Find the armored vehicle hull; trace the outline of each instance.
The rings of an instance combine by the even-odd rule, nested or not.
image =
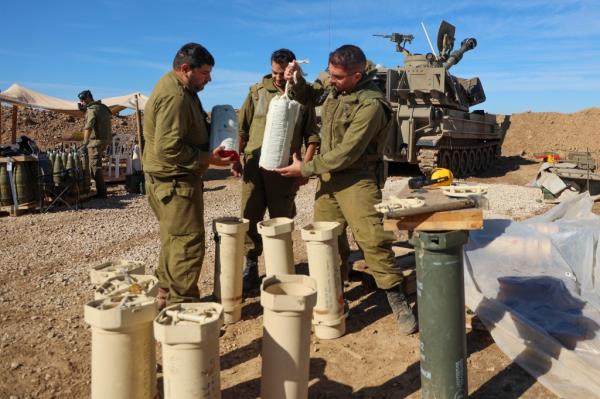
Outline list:
[[[459,50],[450,53],[454,40],[454,27],[443,21],[438,36],[439,55],[430,54],[424,55],[410,53],[400,45],[413,39],[411,35],[394,34],[387,36],[397,43],[397,51],[404,52],[404,65],[397,68],[377,68],[377,80],[393,108],[395,122],[389,134],[384,153],[384,160],[417,164],[425,175],[429,175],[437,167],[449,168],[456,176],[463,177],[476,174],[490,167],[501,152],[501,147],[510,122],[507,116],[499,124],[497,115],[486,113],[481,110],[470,112],[469,107],[485,102],[485,94],[479,78],[465,79],[457,78],[449,73],[450,67],[459,62],[463,54],[476,46],[476,40],[471,38],[463,41]]]

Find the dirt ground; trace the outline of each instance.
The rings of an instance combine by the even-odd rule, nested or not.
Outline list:
[[[150,214],[143,198],[127,194],[114,186],[108,202],[88,201],[82,210],[75,212],[62,211],[41,215],[27,215],[16,218],[0,218],[1,259],[0,268],[0,319],[2,326],[0,341],[0,398],[37,398],[88,397],[90,380],[90,331],[83,319],[82,307],[93,295],[86,269],[94,263],[114,258],[155,259],[158,252],[158,234],[154,220],[146,219]],[[351,282],[344,291],[350,307],[346,336],[330,341],[311,338],[310,398],[420,398],[418,334],[408,337],[399,336],[382,291],[369,290],[359,282]],[[244,300],[242,321],[225,327],[221,340],[221,378],[223,398],[252,398],[258,396],[260,387],[260,354],[262,330],[262,310],[257,293]],[[468,331],[468,370],[469,392],[473,398],[555,398],[552,394],[504,355],[485,331]],[[521,183],[528,181],[535,173],[534,165],[525,164],[515,170],[513,158],[504,158],[489,177],[477,178],[482,181]],[[239,181],[225,177],[224,171],[214,171],[206,184],[206,204],[218,204],[239,189]],[[199,287],[207,299],[212,290],[212,259],[208,251]],[[299,272],[307,272],[306,255],[297,230],[295,236],[295,258]],[[131,252],[133,247],[144,247],[153,254]],[[395,173],[409,175],[415,171],[408,167]],[[505,179],[495,176],[506,173]],[[214,243],[207,238],[207,247]]]
[[[93,264],[109,259],[123,258],[147,261],[150,271],[155,265],[158,253],[158,228],[144,198],[126,193],[119,186],[113,186],[108,201],[91,200],[85,203],[83,209],[75,212],[63,210],[42,215],[34,214],[16,218],[0,217],[0,379],[0,398],[89,398],[90,380],[90,330],[83,319],[83,305],[94,296],[88,280],[88,268]],[[345,296],[350,305],[346,336],[330,341],[311,338],[309,398],[420,398],[419,336],[400,337],[382,291],[372,291],[355,280],[345,288]],[[220,341],[221,355],[221,381],[223,398],[251,398],[258,397],[260,386],[262,311],[257,293],[244,300],[242,321],[226,327]],[[557,398],[553,394],[505,356],[486,331],[472,330],[467,333],[469,395],[473,398]],[[556,119],[564,126],[548,133],[553,125],[543,114],[516,114],[502,157],[494,167],[471,181],[523,185],[535,177],[539,165],[530,159],[534,152],[545,149],[539,137],[558,137],[548,142],[548,146],[561,145],[560,133],[576,125],[571,116],[559,114]],[[205,189],[205,204],[223,211],[236,208],[241,183],[221,171],[213,171],[208,174]],[[201,291],[207,300],[212,290],[213,242],[207,234],[207,254],[200,282]],[[297,230],[294,235],[295,260],[299,272],[307,272],[306,256]],[[415,168],[399,168],[392,173],[400,176],[415,175]],[[600,109],[591,109],[587,117],[592,121],[600,121]],[[570,146],[583,145],[588,139],[583,135],[569,141]],[[519,136],[531,128],[535,137],[525,140]],[[303,188],[309,197],[314,187],[313,182]],[[51,131],[48,137],[59,136]]]

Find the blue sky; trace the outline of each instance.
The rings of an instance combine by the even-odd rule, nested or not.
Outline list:
[[[269,57],[272,51],[283,46],[292,49],[299,58],[309,58],[312,63],[304,68],[310,81],[325,67],[328,53],[340,45],[349,43],[359,45],[374,62],[390,67],[403,63],[401,54],[394,52],[393,43],[371,35],[375,33],[412,33],[416,38],[409,47],[413,52],[424,53],[430,51],[419,23],[424,22],[433,41],[441,19],[455,24],[457,44],[465,37],[476,37],[479,45],[452,69],[456,75],[467,78],[480,76],[488,100],[478,107],[490,112],[505,113],[532,111],[553,111],[572,112],[600,105],[600,0],[445,1],[376,0],[274,1],[245,0],[223,1],[201,1],[181,0],[174,2],[152,0],[32,1],[2,3],[3,38],[0,42],[0,91],[15,82],[50,95],[72,100],[83,88],[90,88],[97,98],[124,94],[137,91],[149,94],[155,83],[169,68],[176,50],[184,43],[194,41],[205,45],[216,58],[212,82],[199,94],[207,109],[216,104],[230,104],[238,108],[247,94],[249,86],[270,71]]]

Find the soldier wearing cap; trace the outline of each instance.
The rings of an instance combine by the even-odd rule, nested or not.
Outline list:
[[[159,222],[161,247],[156,275],[159,280],[159,307],[164,307],[167,303],[194,302],[199,300],[200,294],[197,286],[205,251],[205,242],[202,174],[207,170],[210,164],[224,166],[231,164],[230,158],[222,158],[218,154],[222,147],[209,151],[209,126],[206,113],[197,94],[211,79],[211,72],[214,65],[214,58],[206,48],[196,43],[188,43],[177,52],[173,61],[173,69],[162,77],[155,86],[145,107],[144,124],[145,145],[143,155],[143,162],[146,180],[146,189],[150,205]]]
[[[90,174],[94,180],[96,185],[97,197],[102,198],[106,198],[107,192],[103,177],[102,162],[102,156],[110,142],[112,138],[111,118],[112,114],[109,108],[99,100],[94,102],[92,93],[88,90],[84,90],[77,95],[80,101],[78,105],[80,109],[85,112],[86,123],[84,129],[84,146],[87,150],[89,158],[89,166]]]
[[[372,74],[366,74],[366,58],[361,49],[352,45],[344,45],[329,54],[329,91],[322,107],[321,152],[310,161],[301,162],[296,156],[292,165],[278,170],[283,176],[319,176],[314,213],[314,221],[335,221],[350,227],[379,288],[384,290],[398,324],[400,332],[407,335],[417,330],[416,320],[407,302],[403,288],[403,275],[396,265],[392,247],[393,233],[383,231],[383,216],[373,207],[382,200],[381,188],[383,184],[380,171],[384,144],[393,120],[391,107],[373,80]],[[319,97],[302,79],[294,89],[299,99]],[[339,240],[340,255],[343,261],[347,261],[349,250],[346,237],[344,233]],[[300,68],[293,63],[286,71],[286,77]]]

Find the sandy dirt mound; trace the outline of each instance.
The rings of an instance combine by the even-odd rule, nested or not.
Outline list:
[[[502,152],[504,156],[521,155],[531,158],[534,153],[547,150],[569,151],[576,150],[584,151],[588,149],[600,156],[600,141],[590,140],[598,130],[600,123],[600,108],[592,108],[571,114],[535,112],[516,113],[511,115],[511,124],[504,143]],[[40,147],[46,148],[64,140],[69,140],[83,129],[84,119],[47,111],[28,109],[19,107],[17,136],[26,135],[34,139]],[[125,133],[136,134],[135,115],[112,117],[113,133]],[[2,121],[3,131],[1,143],[8,143],[10,139],[11,119],[11,107],[2,107]]]
[[[507,156],[514,155],[522,155],[530,157],[537,152],[549,150],[568,151],[591,151],[596,158],[600,153],[600,141],[592,139],[598,133],[600,122],[600,108],[590,108],[573,114],[553,113],[540,113],[532,112],[511,114],[511,125],[508,131],[502,150],[503,155]]]

